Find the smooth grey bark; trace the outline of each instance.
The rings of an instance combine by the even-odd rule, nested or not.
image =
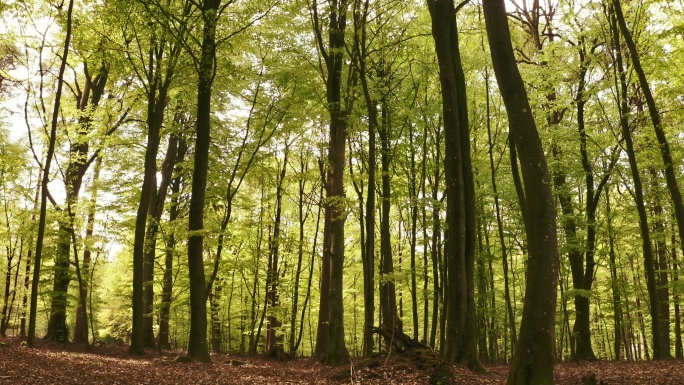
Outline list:
[[[509,130],[519,157],[523,181],[526,206],[523,213],[525,220],[529,253],[526,291],[520,333],[509,373],[508,384],[553,384],[556,299],[559,263],[559,254],[556,227],[556,216],[550,176],[544,152],[524,84],[519,72],[513,50],[504,0],[483,0],[483,6],[489,45],[496,77],[509,119]]]

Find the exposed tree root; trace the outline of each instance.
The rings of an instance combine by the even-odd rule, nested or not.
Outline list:
[[[450,365],[444,361],[427,345],[413,339],[407,335],[386,325],[378,327],[372,327],[373,332],[385,337],[387,341],[391,341],[392,349],[396,354],[411,358],[421,370],[430,371],[430,385],[441,385],[450,383],[452,375]]]
[[[295,358],[290,354],[284,351],[283,347],[279,346],[273,346],[269,351],[265,353],[265,357],[272,358],[277,360],[281,362],[286,362],[291,360]]]

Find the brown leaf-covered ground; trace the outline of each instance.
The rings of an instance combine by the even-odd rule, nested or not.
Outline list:
[[[82,345],[68,344],[53,344],[39,341],[37,348],[28,348],[15,339],[0,339],[0,384],[54,384],[58,385],[79,384],[249,384],[352,384],[356,385],[415,384],[428,384],[429,373],[419,370],[409,359],[392,358],[372,368],[355,369],[352,365],[345,368],[324,366],[306,359],[283,363],[268,359],[224,356],[214,356],[212,364],[173,362],[175,356],[170,354],[159,355],[151,352],[145,357],[132,357],[127,355],[124,347],[95,347],[92,352],[83,352]],[[598,362],[578,364],[558,364],[555,370],[556,384],[582,384],[582,378],[593,373],[600,384],[684,384],[684,361],[671,360],[662,362]],[[488,367],[488,374],[475,374],[457,366],[453,368],[453,384],[505,384],[508,368],[504,365]],[[341,371],[351,372],[351,376],[339,380]]]

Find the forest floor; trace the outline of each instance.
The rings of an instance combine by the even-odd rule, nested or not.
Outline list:
[[[136,384],[267,384],[271,385],[328,384],[380,385],[391,384],[427,384],[429,374],[420,370],[408,358],[394,357],[387,360],[379,359],[380,364],[372,367],[356,370],[352,367],[327,367],[307,359],[299,359],[284,363],[265,358],[222,356],[213,356],[212,364],[174,362],[175,355],[170,353],[161,355],[150,352],[144,357],[132,357],[126,354],[126,347],[96,347],[85,353],[81,344],[57,344],[39,341],[36,348],[28,348],[17,339],[0,337],[0,384],[65,385],[109,384],[113,385]],[[608,362],[602,361],[579,364],[563,363],[555,367],[555,384],[582,384],[585,377],[593,373],[598,384],[684,384],[684,362],[676,360],[658,362]],[[454,367],[452,384],[505,384],[509,367],[505,365],[488,366],[488,374],[474,374],[462,368]]]

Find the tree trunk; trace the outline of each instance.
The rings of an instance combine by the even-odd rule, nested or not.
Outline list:
[[[42,252],[46,221],[46,210],[50,167],[54,153],[56,139],[57,133],[56,133],[59,115],[64,73],[66,66],[72,31],[72,22],[73,6],[74,0],[70,0],[67,12],[66,33],[63,52],[57,80],[57,89],[55,93],[55,99],[50,132],[48,148],[45,163],[43,170],[41,193],[41,201],[38,230],[38,234],[36,240],[35,262],[33,274],[27,345],[34,346],[35,342],[35,332],[37,308],[38,288],[40,277],[40,270],[42,259]]]
[[[614,244],[614,237],[612,223],[612,216],[610,204],[610,197],[607,191],[606,194],[606,214],[608,229],[609,251],[612,297],[613,301],[614,325],[614,342],[615,360],[620,362],[620,357],[622,338],[622,334],[624,331],[622,324],[622,311],[620,289],[618,283],[618,279],[616,255]],[[624,345],[629,349],[628,343]]]
[[[300,166],[298,180],[298,229],[299,237],[297,247],[297,266],[295,272],[293,295],[290,320],[290,331],[289,342],[290,354],[295,355],[298,347],[297,331],[298,329],[301,336],[302,328],[296,328],[299,300],[300,280],[304,254],[305,223],[310,213],[311,206],[309,204],[305,213],[304,207],[305,203],[305,195],[306,183],[305,174],[309,171],[308,162],[305,156],[305,152],[301,151],[299,159]],[[314,240],[314,248],[316,242]]]
[[[171,347],[169,339],[169,322],[171,303],[173,299],[173,263],[175,255],[176,241],[175,231],[170,231],[166,239],[164,268],[160,308],[158,342],[158,349],[168,349]],[[171,190],[171,197],[168,222],[172,223],[178,219],[180,215],[180,198],[181,186],[183,178],[179,165],[183,163],[188,147],[184,137],[179,137],[176,153],[176,165],[173,173],[174,175],[170,182]]]
[[[649,172],[652,178],[653,198],[652,206],[653,214],[653,229],[655,241],[655,262],[657,269],[656,280],[657,286],[658,308],[660,324],[660,348],[668,352],[660,358],[672,358],[670,354],[670,309],[669,296],[668,275],[669,263],[667,253],[668,252],[666,242],[667,237],[664,220],[664,212],[660,199],[660,193],[657,181],[658,177],[658,173],[654,168],[650,168]]]
[[[91,257],[92,251],[91,246],[94,229],[97,197],[98,195],[100,174],[102,163],[102,157],[98,155],[94,170],[90,201],[88,207],[88,211],[86,227],[86,231],[85,248],[83,254],[82,268],[81,270],[84,277],[90,276],[92,258]],[[88,295],[88,285],[86,281],[86,284],[82,285],[79,291],[79,300],[77,305],[75,326],[74,329],[74,342],[81,343],[88,341],[88,330],[87,309],[82,305],[86,303]]]
[[[634,185],[635,202],[639,218],[639,224],[646,277],[652,325],[654,358],[663,358],[669,355],[669,349],[666,353],[661,351],[661,345],[660,314],[658,310],[658,301],[655,268],[655,260],[651,244],[650,233],[646,209],[644,201],[643,186],[637,163],[631,131],[629,124],[629,112],[626,73],[623,63],[618,25],[615,12],[611,12],[610,18],[612,37],[612,46],[615,53],[616,76],[618,77],[619,93],[619,108],[621,128]]]
[[[370,357],[374,350],[374,334],[372,328],[374,326],[375,306],[374,276],[375,272],[375,221],[376,199],[376,171],[377,167],[376,150],[376,128],[378,124],[377,113],[378,106],[371,94],[368,78],[370,75],[367,69],[367,59],[368,55],[367,48],[368,13],[369,1],[365,0],[361,8],[359,0],[357,0],[354,6],[355,48],[358,53],[359,76],[366,106],[368,118],[368,135],[367,194],[365,208],[365,240],[363,253],[364,317],[363,346],[363,357]]]
[[[74,224],[76,213],[73,211],[78,202],[84,176],[90,165],[86,158],[89,151],[88,135],[92,130],[91,116],[104,93],[104,89],[108,78],[108,68],[103,64],[97,75],[92,76],[88,70],[88,65],[84,65],[85,84],[82,91],[77,94],[77,107],[83,115],[78,119],[76,137],[71,143],[69,151],[69,159],[64,179],[65,189],[65,209],[59,222],[59,229],[55,259],[53,289],[50,306],[50,315],[46,339],[63,342],[68,340],[69,334],[67,325],[66,312],[68,301],[67,291],[71,280],[70,262],[72,235],[75,231]]]
[[[315,347],[314,356],[319,357],[323,357],[327,349],[329,336],[330,300],[328,293],[330,292],[331,250],[331,219],[332,215],[330,207],[331,192],[330,191],[330,171],[323,166],[323,161],[319,159],[319,165],[321,172],[322,185],[325,191],[325,199],[323,205],[324,214],[322,258],[321,264],[320,293],[318,321]]]
[[[470,154],[470,144],[465,79],[460,57],[456,19],[456,11],[452,0],[429,0],[428,4],[432,21],[432,33],[440,69],[440,77],[445,134],[445,163],[447,194],[447,229],[445,258],[447,271],[447,325],[446,344],[443,354],[448,361],[462,364],[472,369],[484,370],[478,356],[476,335],[477,319],[475,312],[474,283],[474,273],[476,241],[476,205],[473,175]]]
[[[672,233],[671,249],[672,261],[672,276],[673,298],[674,307],[675,327],[675,358],[679,359],[684,357],[684,350],[682,342],[682,334],[681,321],[680,304],[679,300],[680,296],[679,283],[679,263],[677,259],[676,237],[674,233]]]
[[[628,28],[623,14],[621,5],[619,1],[613,0],[614,16],[627,46],[633,66],[639,80],[642,92],[647,104],[650,116],[659,145],[668,189],[672,200],[680,240],[684,240],[684,202],[677,181],[674,169],[675,165],[670,150],[669,144],[662,126],[661,118],[640,60],[636,45]],[[654,339],[658,338],[659,342],[654,344],[654,359],[671,359],[669,335],[669,306],[665,303],[657,306],[668,313],[660,315],[658,319],[661,323],[657,334],[654,327]],[[660,277],[667,282],[667,276],[664,271]],[[666,262],[660,261],[661,266],[666,266]],[[667,298],[665,294],[663,299],[667,302]],[[684,241],[680,246],[684,247]],[[663,316],[668,316],[667,320]],[[653,319],[654,324],[657,319]]]
[[[382,172],[381,208],[382,216],[380,224],[381,261],[380,276],[380,304],[382,324],[397,333],[403,333],[403,324],[398,314],[392,251],[390,224],[391,196],[390,167],[390,132],[391,128],[390,113],[386,101],[383,99],[381,107],[381,122],[379,132],[381,144],[381,174]],[[387,350],[390,351],[389,341],[387,341]]]
[[[282,204],[283,188],[284,180],[286,176],[289,148],[289,144],[285,143],[283,162],[276,188],[275,216],[273,223],[273,235],[269,247],[269,268],[267,272],[267,280],[266,305],[269,310],[267,328],[266,345],[265,350],[269,355],[277,349],[283,350],[283,336],[278,334],[278,329],[282,326],[282,322],[275,314],[272,309],[280,307],[279,293],[278,290],[280,249]]]
[[[526,290],[520,334],[513,358],[508,380],[508,384],[553,384],[554,346],[554,336],[558,271],[558,246],[555,220],[556,216],[550,177],[541,141],[536,126],[523,81],[518,70],[512,46],[505,6],[503,0],[484,0],[483,5],[487,32],[494,70],[509,119],[509,130],[519,157],[524,184],[524,202],[536,202],[532,205],[526,205],[523,214],[525,220],[529,253]]]
[[[192,179],[192,186],[189,213],[188,268],[190,281],[190,311],[191,315],[189,340],[188,345],[188,356],[197,361],[210,362],[207,341],[207,316],[206,303],[207,299],[206,284],[203,260],[204,242],[204,237],[201,232],[204,228],[204,209],[209,161],[209,149],[210,145],[212,86],[214,75],[214,65],[216,58],[216,25],[220,0],[204,0],[201,4],[201,9],[203,21],[203,33],[201,55],[199,62],[198,94],[195,149]]]
[[[317,215],[316,226],[314,233],[309,271],[307,290],[302,308],[298,337],[293,349],[293,351],[296,351],[300,345],[303,334],[305,316],[311,292],[313,275],[319,231],[321,212],[321,207],[319,204]],[[324,188],[321,187],[321,190],[319,196],[319,201],[322,201],[324,197]]]
[[[511,335],[512,342],[511,347],[515,346],[517,342],[517,334],[513,309],[510,293],[509,276],[508,256],[504,230],[503,220],[501,210],[498,190],[496,180],[496,169],[494,161],[494,144],[492,140],[491,123],[489,81],[489,72],[485,69],[486,98],[487,118],[487,130],[489,150],[489,161],[491,173],[491,180],[494,202],[497,226],[497,230],[501,251],[501,258],[503,271],[504,285],[504,299],[506,308],[508,325]]]
[[[326,87],[326,99],[330,120],[329,124],[328,171],[327,178],[329,193],[326,205],[326,219],[330,221],[328,242],[324,248],[321,294],[321,307],[319,315],[319,328],[316,346],[315,353],[321,356],[326,364],[338,365],[349,363],[349,354],[345,344],[343,317],[344,313],[343,306],[344,236],[344,225],[346,217],[344,182],[345,157],[347,130],[347,117],[350,106],[342,106],[342,72],[345,61],[345,40],[346,18],[350,0],[330,0],[328,6],[329,17],[327,46],[323,43],[323,39],[316,1],[312,7],[314,30],[319,48],[324,61],[327,78]],[[326,280],[330,283],[328,288],[322,287]],[[327,325],[324,326],[326,316],[323,311],[328,313]]]
[[[27,257],[24,281],[24,292],[22,300],[22,310],[20,322],[20,337],[23,341],[27,336],[26,325],[26,319],[28,307],[28,301],[31,279],[30,275],[31,271],[31,264],[33,261],[33,249],[29,248]],[[41,194],[41,182],[39,179],[35,187],[34,203],[34,208],[38,207]],[[35,210],[31,215],[31,222],[35,224]],[[33,238],[30,238],[29,243],[33,244]]]

